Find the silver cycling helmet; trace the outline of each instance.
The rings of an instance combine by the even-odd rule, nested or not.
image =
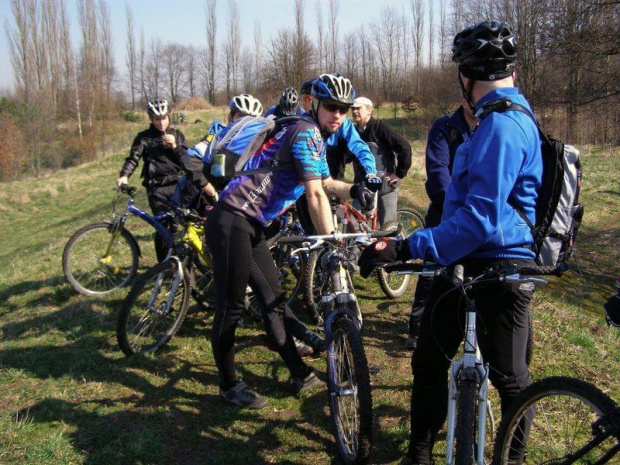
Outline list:
[[[158,98],[148,101],[146,108],[148,114],[152,117],[162,117],[168,114],[170,110],[169,106],[168,101],[164,99],[159,99]]]
[[[262,105],[258,99],[249,94],[242,94],[233,97],[230,102],[229,105],[232,111],[235,112],[250,116],[261,116],[263,112],[263,108]]]

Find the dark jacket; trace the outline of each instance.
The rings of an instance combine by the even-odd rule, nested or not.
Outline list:
[[[148,129],[139,133],[134,140],[129,155],[126,159],[119,176],[132,176],[142,158],[144,163],[141,173],[142,184],[147,187],[154,187],[176,183],[183,166],[182,158],[186,155],[187,145],[184,135],[178,130],[170,128],[166,129],[166,134],[175,134],[177,146],[173,151],[165,145],[163,139],[164,134],[158,130],[151,124]]]
[[[411,147],[405,138],[382,121],[371,117],[366,126],[361,132],[356,124],[356,126],[362,140],[370,145],[374,143],[378,147],[379,151],[375,154],[377,171],[383,171],[387,174],[394,174],[400,178],[404,178],[411,166],[412,160],[412,152]],[[354,159],[354,170],[356,182],[364,177],[363,170],[357,161]]]
[[[426,166],[427,180],[425,185],[427,194],[431,201],[426,218],[427,227],[437,226],[441,219],[446,191],[452,179],[451,175],[454,158],[457,149],[470,134],[470,130],[463,113],[463,108],[459,107],[455,112],[437,119],[433,124],[428,135],[426,151]]]

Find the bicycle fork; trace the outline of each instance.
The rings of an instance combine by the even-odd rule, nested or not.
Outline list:
[[[488,380],[489,368],[488,364],[483,364],[479,355],[476,337],[476,311],[466,311],[466,335],[463,356],[458,360],[452,362],[450,371],[448,409],[446,465],[454,465],[454,440],[457,417],[456,412],[459,393],[458,380],[467,380],[467,382],[476,382],[478,386],[476,398],[477,420],[477,432],[475,443],[475,456],[477,465],[484,465],[484,454],[488,388]]]

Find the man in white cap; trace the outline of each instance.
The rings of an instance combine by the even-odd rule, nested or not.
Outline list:
[[[365,97],[359,97],[354,100],[352,108],[352,114],[355,126],[362,140],[368,144],[375,157],[378,176],[381,172],[384,180],[383,185],[379,193],[378,210],[380,224],[396,220],[397,201],[400,181],[405,177],[411,165],[412,152],[411,147],[404,137],[394,130],[381,120],[372,117],[373,107],[372,101]],[[356,183],[363,178],[364,174],[356,160],[353,160]]]

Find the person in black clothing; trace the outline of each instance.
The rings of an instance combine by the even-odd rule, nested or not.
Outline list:
[[[430,204],[425,219],[426,227],[433,227],[440,224],[446,191],[452,179],[451,175],[454,158],[457,149],[470,134],[472,128],[476,123],[475,119],[467,105],[461,105],[457,110],[450,114],[437,119],[433,124],[428,134],[426,152],[426,167],[427,179],[425,187],[430,200]],[[423,313],[429,292],[433,282],[432,278],[419,277],[412,305],[412,310],[408,326],[408,335],[405,347],[410,350],[415,350]]]
[[[117,186],[127,183],[129,178],[137,168],[141,158],[144,163],[141,171],[142,185],[146,187],[149,205],[154,215],[167,211],[169,201],[175,191],[179,177],[184,169],[195,176],[202,176],[194,168],[186,155],[187,145],[185,138],[181,131],[170,127],[170,108],[168,102],[163,99],[155,99],[148,102],[146,107],[151,123],[148,129],[139,133],[134,140],[130,152],[121,169],[119,178],[115,181]],[[164,239],[157,233],[155,239],[155,247],[158,260],[162,261],[167,255],[167,249]],[[173,223],[163,224],[169,229],[173,228]]]
[[[352,107],[352,114],[355,126],[362,140],[368,144],[375,158],[376,167],[378,176],[384,181],[379,194],[378,205],[379,223],[382,225],[388,222],[396,220],[397,201],[400,181],[406,176],[411,164],[412,151],[410,145],[403,136],[391,128],[383,121],[372,117],[373,104],[370,99],[363,97],[356,98]],[[354,172],[354,182],[359,182],[365,177],[365,171],[357,160],[353,160]]]

